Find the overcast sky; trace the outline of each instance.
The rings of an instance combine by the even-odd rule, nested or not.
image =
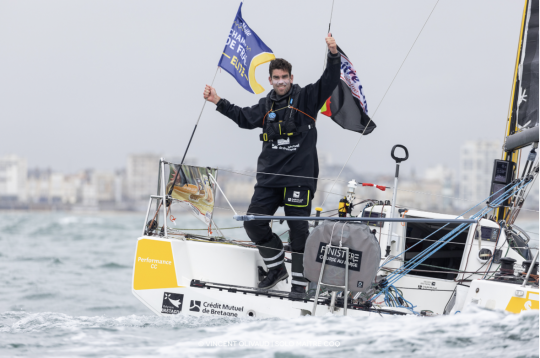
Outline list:
[[[240,1],[138,1],[130,0],[82,1],[19,0],[0,2],[0,120],[2,124],[0,155],[13,153],[26,157],[31,167],[50,167],[58,171],[71,172],[85,168],[111,169],[124,167],[128,153],[156,153],[177,157],[182,155],[203,103],[202,94],[205,85],[211,82]],[[337,42],[354,63],[364,87],[370,113],[377,125],[377,130],[362,139],[350,162],[360,173],[393,173],[394,165],[389,152],[394,143],[409,147],[410,160],[401,167],[421,170],[440,163],[457,169],[460,145],[466,140],[495,139],[502,143],[508,107],[523,5],[523,0],[440,0],[411,53],[382,103],[382,98],[437,0],[353,0],[335,0],[331,30]],[[317,80],[322,73],[325,42],[332,1],[247,0],[243,7],[244,19],[278,57],[287,58],[292,64],[296,83],[304,86]],[[212,103],[205,110],[188,156],[197,157],[199,164],[213,166],[254,167],[260,150],[259,130],[244,130],[216,112]],[[318,151],[331,156],[334,162],[343,164],[360,134],[344,130],[325,116],[319,115]],[[268,93],[268,63],[257,68],[257,79],[267,91],[259,95],[248,94],[227,72],[218,73],[214,84],[219,95],[240,106],[252,105]]]

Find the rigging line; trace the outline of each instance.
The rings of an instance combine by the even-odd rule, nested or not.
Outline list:
[[[184,228],[175,228],[173,227],[171,228],[177,231],[203,231],[208,229],[206,228],[202,229]],[[224,230],[239,229],[243,229],[243,226],[238,226],[240,227],[232,227],[222,228],[219,230]]]
[[[262,245],[258,245],[250,241],[231,239],[227,239],[224,235],[223,237],[228,241],[222,242],[214,242],[217,243],[225,243],[236,244],[241,246],[254,247],[261,247],[277,251],[281,251],[281,249],[266,246]],[[466,273],[478,273],[478,270],[474,272],[470,272],[453,269],[448,267],[444,267],[432,265],[422,263],[417,266],[426,266],[444,269],[447,269],[455,271],[459,274]],[[173,232],[183,230],[189,230],[193,231],[198,229],[182,229],[170,228]],[[388,268],[384,267],[380,267],[381,270],[392,271],[396,271],[400,269],[396,269]],[[394,257],[398,261],[404,262],[404,260],[398,257]],[[411,271],[423,271],[425,270],[411,269]],[[304,253],[297,252],[301,255],[304,255]],[[285,252],[289,253],[292,251],[287,251]],[[200,238],[205,239],[204,236]],[[285,232],[280,235],[281,237]],[[440,270],[435,272],[441,272]],[[230,229],[235,229],[233,228],[227,228]],[[207,230],[205,229],[199,229],[202,230]],[[486,265],[485,264],[481,268]]]
[[[376,115],[389,90],[393,84],[400,71],[412,50],[422,32],[430,18],[440,0],[437,1],[425,22],[413,43],[395,75],[387,89],[378,105],[375,110],[373,115],[368,122],[362,134],[358,139],[346,162],[345,163],[336,178],[336,182],[340,176],[358,145],[365,132],[369,126],[371,122]],[[323,206],[329,196],[327,195],[323,202],[321,206]],[[335,182],[331,186],[330,192],[333,189]]]
[[[333,180],[335,179],[327,178],[320,178],[305,176],[301,176],[285,174],[272,173],[253,171],[238,171],[227,169],[217,168],[217,169],[237,174],[246,176],[255,177],[257,176],[252,175],[248,175],[244,173],[252,173],[268,175],[284,176],[289,177],[302,178],[306,179],[325,180]],[[348,182],[344,180],[340,180],[340,182],[346,183]]]
[[[224,236],[222,237],[227,241],[217,242],[213,243],[221,243],[234,244],[245,247],[261,247],[277,251],[281,251],[281,249],[259,245],[256,244],[251,241],[247,241],[232,239],[228,239]],[[464,273],[477,273],[481,268],[485,266],[485,262],[477,271],[473,272],[469,272],[457,270],[454,271],[459,271],[457,275]],[[440,268],[445,269],[451,269],[451,268],[436,266],[423,263],[416,266],[421,266],[421,265]],[[400,268],[396,269],[386,268],[382,268],[382,265],[379,269],[393,272],[402,269]],[[395,257],[396,260],[404,262],[404,260],[398,257]],[[207,239],[203,237],[194,235],[194,237],[198,237],[206,241]],[[410,271],[422,271],[424,270],[410,269]],[[182,229],[180,229],[170,228],[174,231],[178,231]],[[297,254],[304,255],[304,253],[299,253]],[[291,251],[286,251],[287,253],[291,253]],[[507,251],[508,253],[509,248],[508,246]],[[471,275],[466,278],[472,277]],[[441,272],[440,270],[436,272]]]
[[[405,239],[420,240],[424,241],[435,242],[440,241],[438,240],[429,240],[425,238],[422,238],[408,237],[406,235]],[[224,207],[214,206],[215,209],[227,210],[232,211],[232,210],[233,209]],[[221,228],[221,230],[234,229],[244,228],[242,227],[244,226],[238,226],[240,227],[235,227]],[[449,244],[463,245],[467,245],[466,243],[452,242]],[[515,248],[525,248],[538,249],[535,247],[528,246],[526,247],[520,247],[513,247]],[[179,230],[207,230],[206,228],[204,229],[176,229]],[[322,213],[327,213],[331,211],[336,211],[340,209],[332,209],[327,211],[323,211]],[[523,230],[524,232],[538,235],[539,233]],[[389,236],[388,235],[387,233],[381,233],[381,235],[385,236]],[[238,211],[238,212],[247,214],[247,211]],[[252,213],[251,214],[260,215],[264,215],[266,214]],[[279,220],[272,220],[276,222],[281,221]]]
[[[332,0],[331,14],[330,17],[329,22],[328,33],[330,33],[332,17],[333,17],[333,14],[334,0]],[[323,73],[326,67],[327,57],[328,56],[327,53],[328,52],[327,48],[325,48],[323,64]]]
[[[239,172],[234,170],[222,169],[217,169],[240,175],[256,178],[256,176],[247,174],[245,173],[252,173],[272,175],[277,175],[295,177],[312,179],[323,180],[334,180],[329,178],[320,178],[299,176],[283,174],[267,173],[264,172],[250,171]],[[457,200],[471,202],[476,202],[476,200],[444,195],[434,194],[430,192],[419,191],[403,189],[398,189],[396,190],[418,194],[426,195]],[[318,190],[318,192],[328,193],[341,196],[343,195],[338,193],[322,190]],[[397,205],[421,211],[425,209],[419,209],[413,208],[408,205],[404,205],[395,203]],[[521,208],[520,210],[530,211],[535,212],[540,212],[537,210]],[[347,180],[337,180],[343,183],[347,183]],[[389,189],[392,189],[392,187],[385,187]],[[510,208],[512,206],[504,206]],[[379,200],[378,198],[373,200]]]
[[[373,116],[374,118],[378,110],[385,98],[388,92],[395,80],[400,71],[408,57],[417,41],[422,32],[439,2],[441,0],[437,0],[437,1],[429,15],[412,45],[404,59],[395,75],[386,91],[383,96],[383,97],[376,108]]]
[[[406,208],[410,210],[421,211],[427,211],[424,209],[418,208],[403,204],[399,203],[396,203],[396,208]],[[317,192],[325,193],[329,193],[333,195],[343,196],[343,194],[336,193],[323,190],[318,190]],[[367,199],[363,197],[356,197],[356,199],[366,200],[381,201],[378,199],[370,199],[372,198]],[[339,210],[338,208],[334,209],[330,209],[322,212],[323,213],[327,213],[327,212]],[[213,206],[215,208],[227,210],[232,210],[229,208],[225,208],[217,206]],[[529,209],[520,209],[523,210],[536,212],[540,211]],[[455,198],[453,199],[458,199],[466,201],[473,201],[468,199]],[[173,198],[173,202],[182,202],[184,201],[178,200]],[[528,233],[539,234],[535,232],[525,231]],[[430,193],[424,192],[417,192],[423,194],[428,194]],[[248,213],[245,211],[238,211],[242,213]],[[359,205],[362,203],[356,203],[354,205]],[[454,198],[452,197],[442,196],[448,198]],[[458,215],[456,214],[447,214],[450,215]],[[440,195],[430,194],[436,196]],[[242,175],[247,175],[245,174],[239,174]],[[258,214],[261,215],[266,215],[264,214]],[[257,214],[259,213],[254,213]],[[382,234],[385,235],[387,234]]]
[[[436,243],[423,250],[421,253],[422,257],[418,254],[415,258],[416,261],[421,259],[420,263],[437,251],[462,232],[463,224],[461,224],[448,233],[438,240],[441,243],[438,244]],[[505,187],[494,193],[487,198],[478,203],[478,204],[457,216],[463,216],[477,207],[487,200],[489,200],[492,196],[505,189],[513,183],[509,183]],[[424,241],[422,240],[408,248],[391,259],[387,258],[387,260],[378,268],[380,268],[394,260],[397,257],[412,249],[412,248]],[[496,204],[499,200],[501,201],[505,200],[505,194],[512,191],[516,186],[520,185],[521,181],[519,183],[513,186],[502,194],[498,199],[494,201]],[[432,236],[437,232],[441,230],[450,224],[446,224],[430,234],[424,238],[424,240]],[[475,219],[478,215],[483,216],[483,212],[486,208],[490,208],[488,206],[470,217]],[[403,268],[404,270],[408,264],[401,267]],[[456,234],[457,229],[461,231]],[[426,254],[430,254],[427,257]],[[410,262],[415,262],[411,260]]]
[[[387,281],[389,284],[393,284],[405,275],[412,269],[423,263],[427,259],[462,232],[472,225],[470,224],[465,226],[465,224],[461,224],[450,232],[440,239],[440,243],[433,244],[416,256],[406,264],[400,268],[401,271],[396,274],[391,274]],[[499,197],[492,202],[495,206],[506,200],[511,193],[523,185],[527,185],[529,183],[524,183],[524,180],[522,180],[511,187]],[[491,210],[489,205],[470,217],[475,219],[481,217]],[[398,256],[407,251],[418,244],[417,243],[398,255]],[[488,199],[494,195],[497,193],[493,193]],[[480,205],[482,203],[478,203],[475,207]],[[472,208],[467,211],[473,210],[475,208]],[[505,188],[510,185],[509,183]],[[433,233],[427,236],[433,235]],[[504,188],[499,190],[503,190]]]
[[[226,196],[217,182],[217,180],[213,177],[211,173],[208,173],[211,178],[214,182],[217,187],[222,194],[225,199],[234,213],[236,214],[234,215],[238,215],[236,211],[235,211],[233,207]]]
[[[302,178],[310,179],[314,179],[324,181],[333,181],[336,179],[326,178],[320,178],[305,176],[299,176],[293,175],[272,173],[253,171],[240,171],[229,169],[219,168],[215,168],[220,170],[236,174],[255,178],[257,176],[247,174],[245,173],[250,173],[270,175],[283,176]],[[397,191],[402,191],[419,194],[451,199],[472,202],[477,202],[473,199],[468,199],[459,197],[444,195],[434,194],[430,192],[419,191],[403,189],[398,188]],[[348,183],[348,180],[338,180],[336,181],[344,183]],[[538,212],[540,211],[529,209],[521,209],[523,210],[530,211]],[[386,186],[387,189],[394,189],[390,186]],[[320,192],[329,192],[327,191],[317,190]],[[331,192],[333,194],[337,193]]]
[[[240,213],[248,214],[253,215],[265,216],[268,214],[256,213],[244,211],[237,211]],[[225,210],[233,211],[233,209],[225,207],[214,206],[214,209],[218,209]],[[276,222],[281,221],[278,219],[273,219],[275,220],[270,220]],[[337,210],[339,209],[335,209],[333,210]]]
[[[420,240],[428,242],[437,242],[440,240],[429,240],[425,238],[420,238],[404,236],[403,238],[405,239],[416,240]],[[468,245],[468,243],[467,242],[463,243],[459,242],[450,242],[447,244],[452,245]],[[529,248],[536,249],[535,247],[527,246],[513,246],[513,248]],[[380,235],[385,236],[389,236],[389,234],[387,233],[383,233]],[[503,247],[507,244],[505,243],[499,247]],[[487,243],[491,242],[492,241],[487,241]],[[525,231],[525,232],[530,233],[532,232],[529,232]],[[532,233],[535,234],[537,233]],[[415,251],[410,251],[413,252]]]

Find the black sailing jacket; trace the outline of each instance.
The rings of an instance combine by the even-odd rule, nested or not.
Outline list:
[[[273,90],[264,98],[260,99],[259,103],[251,107],[241,108],[222,99],[218,102],[216,110],[233,120],[241,128],[249,129],[263,128],[263,119],[271,107],[277,116],[274,121],[284,121],[292,115],[297,128],[310,126],[310,129],[285,140],[262,142],[262,151],[258,159],[257,172],[257,186],[264,187],[282,188],[292,186],[306,186],[314,193],[317,186],[317,180],[319,172],[318,158],[316,149],[317,133],[314,120],[298,111],[288,108],[277,110],[288,106],[292,98],[292,106],[316,119],[318,112],[340,81],[340,66],[341,62],[339,53],[334,55],[329,52],[327,66],[320,79],[315,84],[310,84],[303,88],[295,84],[287,96],[275,102],[270,98],[276,98]],[[265,126],[269,123],[270,118],[266,115]],[[286,175],[276,175],[260,174],[265,173],[282,174]],[[298,176],[308,178],[291,177]]]

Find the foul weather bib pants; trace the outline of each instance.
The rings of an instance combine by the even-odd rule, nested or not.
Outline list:
[[[256,187],[247,214],[260,215],[274,215],[280,206],[284,206],[285,216],[309,216],[311,212],[311,203],[313,195],[308,188],[295,186],[283,188]],[[268,269],[274,269],[283,264],[285,256],[283,244],[278,235],[272,232],[269,220],[255,220],[244,222],[244,227],[250,239],[257,247]],[[290,237],[292,256],[292,284],[306,287],[308,283],[303,274],[303,255],[307,238],[309,234],[309,225],[307,221],[287,221],[290,231]]]

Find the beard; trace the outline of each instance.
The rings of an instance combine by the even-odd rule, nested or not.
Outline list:
[[[284,86],[282,86],[274,85],[273,87],[277,94],[282,95],[286,93],[290,90],[291,86],[291,83],[289,83]]]

